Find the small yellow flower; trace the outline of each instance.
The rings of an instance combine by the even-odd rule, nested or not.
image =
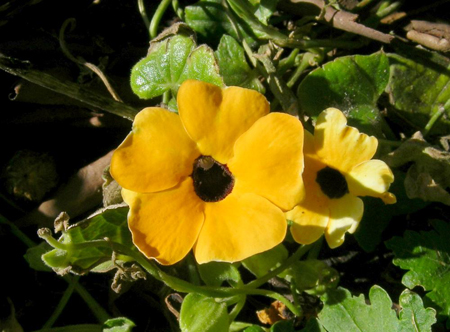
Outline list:
[[[293,222],[290,229],[294,239],[301,244],[309,244],[315,242],[323,233],[331,249],[343,244],[346,231],[352,233],[356,230],[363,215],[363,201],[356,196],[366,196],[379,197],[387,204],[392,204],[396,202],[395,196],[391,193],[387,192],[394,179],[393,173],[383,161],[377,160],[371,160],[377,150],[378,140],[374,137],[361,133],[355,128],[346,125],[347,121],[343,113],[336,108],[328,108],[319,115],[313,135],[305,130],[304,145],[304,160],[305,166],[303,177],[306,194],[301,203],[292,210],[286,213],[286,217]]]
[[[304,191],[301,173],[303,169],[303,127],[297,119],[287,114],[269,113],[269,105],[264,96],[255,91],[237,87],[220,88],[204,82],[188,80],[181,85],[177,98],[179,115],[164,109],[155,107],[142,110],[135,118],[132,131],[114,153],[111,164],[111,174],[123,188],[122,194],[125,201],[130,207],[128,222],[135,245],[147,256],[165,265],[177,263],[192,249],[198,263],[213,261],[238,261],[276,246],[284,239],[287,227],[284,212],[293,208],[303,197]]]

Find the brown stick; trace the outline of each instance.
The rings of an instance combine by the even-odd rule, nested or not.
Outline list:
[[[289,9],[300,13],[303,15],[309,15],[316,16],[318,20],[327,23],[336,28],[342,30],[363,36],[383,43],[389,44],[395,37],[367,27],[355,21],[359,17],[355,14],[347,12],[342,10],[338,10],[331,6],[326,5],[324,0],[290,0],[284,3]]]

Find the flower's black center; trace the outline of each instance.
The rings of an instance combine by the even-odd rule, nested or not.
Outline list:
[[[195,160],[192,176],[194,184],[194,189],[199,198],[206,202],[216,202],[222,200],[232,191],[234,184],[234,178],[226,165],[220,163],[209,156],[201,156]]]
[[[340,198],[344,196],[345,194],[349,193],[348,186],[347,182],[345,178],[339,171],[334,169],[327,166],[318,172],[317,175],[316,181],[320,186],[323,193],[332,199]]]

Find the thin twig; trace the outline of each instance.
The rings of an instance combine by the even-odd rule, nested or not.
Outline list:
[[[389,44],[396,37],[381,32],[356,22],[358,15],[342,10],[338,10],[331,6],[326,5],[325,1],[321,0],[289,0],[283,4],[290,10],[296,12],[300,12],[304,16],[303,8],[307,11],[313,9],[311,13],[313,15],[320,21],[324,22],[338,29],[356,34],[384,43]]]
[[[81,57],[75,57],[71,54],[66,45],[64,37],[65,30],[70,23],[73,29],[75,23],[75,19],[70,18],[65,20],[60,30],[59,35],[59,40],[60,46],[63,52],[66,56],[68,58],[72,61],[86,67],[95,73],[102,81],[106,87],[108,91],[114,99],[119,102],[123,102],[112,86],[103,72],[95,65],[86,61],[86,60]]]

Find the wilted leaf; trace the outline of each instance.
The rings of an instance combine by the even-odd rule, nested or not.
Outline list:
[[[213,298],[203,296],[199,294],[191,293],[184,298],[181,308],[180,315],[180,327],[182,332],[228,332],[229,326],[229,321],[226,303],[219,303]]]
[[[442,318],[448,318],[450,314],[450,280],[450,227],[448,223],[441,221],[433,221],[433,225],[435,229],[431,231],[425,232],[406,231],[403,237],[395,237],[386,242],[386,246],[394,252],[395,256],[393,263],[403,269],[410,270],[402,277],[402,283],[409,288],[412,289],[417,286],[421,286],[428,292],[424,298],[426,305],[430,305],[437,309]]]
[[[430,119],[450,98],[450,76],[449,71],[450,65],[438,67],[433,63],[424,61],[423,59],[409,59],[396,54],[388,54],[390,65],[390,77],[389,84],[387,88],[390,98],[390,103],[396,108],[395,113],[413,125],[415,129],[423,129]],[[446,116],[442,116],[433,126],[431,133],[438,134],[447,134],[450,130],[450,111],[446,111]]]
[[[315,117],[325,109],[329,107],[336,107],[346,114],[349,124],[358,128],[365,133],[378,136],[382,136],[381,125],[381,117],[377,105],[377,101],[385,89],[389,79],[389,63],[387,57],[382,51],[368,56],[355,55],[338,58],[311,72],[299,85],[297,93],[301,109],[308,115]]]
[[[261,323],[266,324],[272,325],[280,321],[288,319],[289,313],[286,307],[282,302],[278,301],[273,301],[269,307],[263,309],[256,312],[258,318]],[[294,329],[291,321],[289,324],[292,330]],[[276,331],[283,331],[280,328]]]
[[[406,192],[409,198],[419,198],[425,201],[431,201],[440,202],[450,206],[450,194],[446,191],[450,186],[450,153],[432,146],[424,140],[420,132],[416,132],[412,138],[404,142],[400,147],[383,158],[391,167],[398,167],[408,163],[414,163],[409,169],[405,181],[405,186]]]

